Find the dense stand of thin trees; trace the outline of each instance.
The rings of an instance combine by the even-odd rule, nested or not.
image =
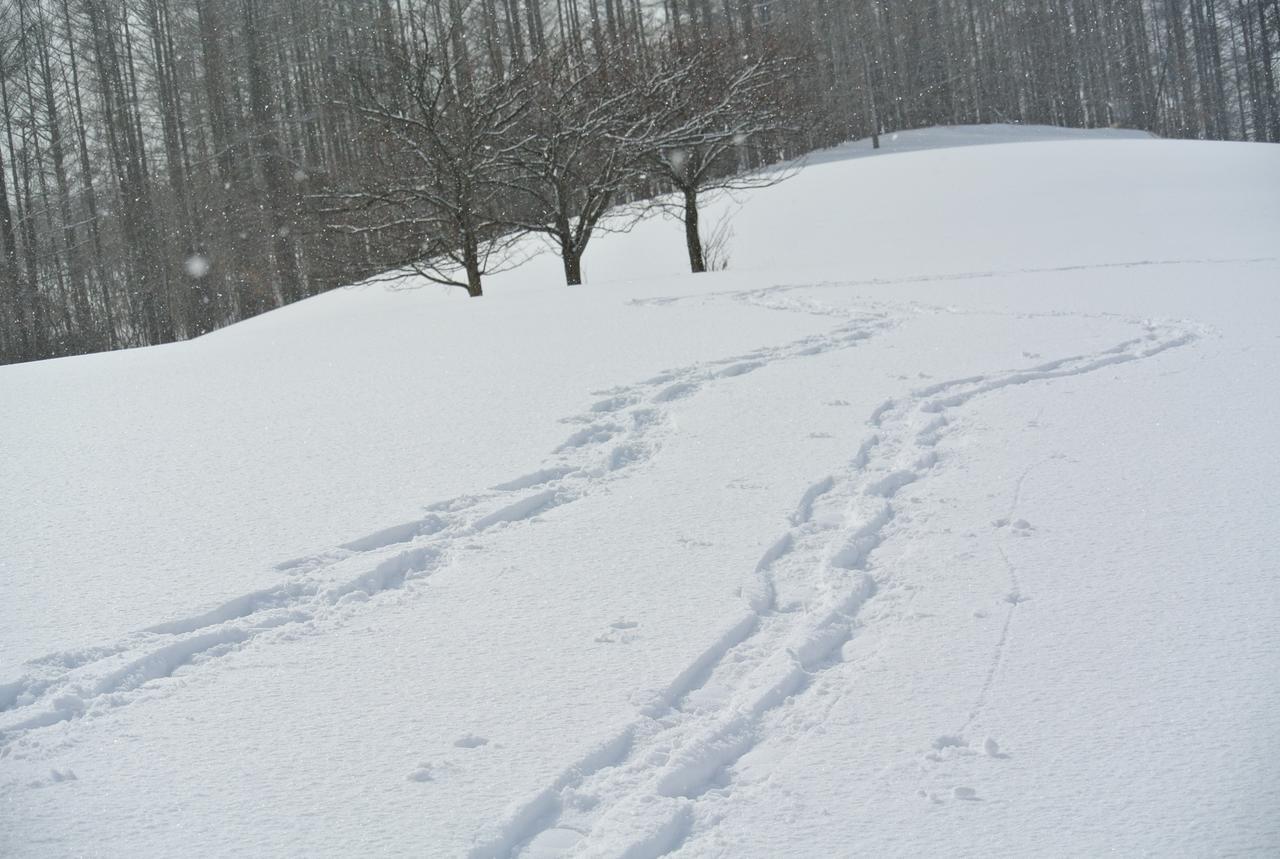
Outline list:
[[[1280,142],[1280,0],[161,0],[0,0],[0,363],[181,340],[397,265],[479,295],[484,275],[508,263],[515,238],[538,232],[561,254],[567,283],[582,281],[582,259],[592,235],[617,226],[618,212],[664,194],[684,216],[691,269],[705,267],[697,217],[700,191],[752,179],[751,169],[846,139],[932,124],[1022,122],[1086,127],[1120,125],[1172,136]]]

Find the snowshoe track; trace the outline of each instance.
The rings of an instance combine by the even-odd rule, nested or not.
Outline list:
[[[857,633],[859,609],[880,590],[894,586],[889,572],[876,569],[874,557],[877,547],[904,530],[895,523],[894,496],[905,486],[925,480],[942,460],[937,449],[950,425],[946,414],[987,393],[1040,381],[1050,381],[1149,358],[1195,341],[1201,333],[1190,325],[1129,320],[1142,334],[1097,353],[1068,357],[1022,369],[961,378],[929,385],[876,407],[867,422],[874,430],[841,468],[811,484],[798,501],[788,529],[764,552],[743,592],[744,610],[668,687],[640,697],[638,718],[601,746],[562,771],[560,776],[532,799],[512,805],[505,819],[477,834],[470,859],[519,856],[530,846],[568,856],[660,856],[675,850],[704,825],[714,825],[714,804],[732,792],[732,766],[756,746],[764,717],[794,704],[819,675],[841,662],[841,648]],[[777,294],[795,288],[786,286],[733,295],[734,299],[802,312],[820,312],[810,303],[775,302]],[[794,597],[780,605],[780,592]]]
[[[732,789],[732,766],[757,745],[763,720],[788,707],[824,672],[840,664],[842,647],[856,634],[860,609],[893,582],[875,563],[875,550],[902,529],[894,517],[894,496],[905,485],[925,480],[941,461],[937,448],[949,429],[947,415],[986,393],[1145,359],[1194,341],[1199,333],[1190,326],[1125,320],[1139,326],[1140,335],[1101,352],[930,385],[884,402],[869,417],[870,432],[846,463],[814,482],[797,501],[789,526],[765,552],[743,586],[743,609],[668,686],[637,696],[637,719],[572,763],[536,795],[512,805],[504,818],[477,834],[471,857],[515,856],[547,832],[573,842],[566,855],[659,856],[676,849],[712,819],[709,809]],[[576,427],[539,468],[483,491],[432,504],[418,519],[389,526],[322,552],[277,565],[287,580],[192,616],[159,623],[104,646],[57,653],[29,662],[24,676],[0,686],[0,757],[38,749],[40,728],[98,715],[177,686],[201,666],[252,645],[333,629],[384,599],[421,590],[430,575],[448,564],[455,548],[482,540],[492,530],[523,526],[638,470],[658,452],[670,428],[669,408],[711,384],[727,384],[775,363],[847,348],[900,324],[902,312],[864,301],[857,308],[828,306],[788,293],[811,285],[786,285],[727,295],[764,308],[840,318],[829,333],[672,370],[635,384],[597,393],[598,402],[563,422]],[[953,312],[914,304],[913,312]]]
[[[196,615],[159,622],[108,645],[54,653],[28,662],[24,675],[0,685],[0,757],[6,756],[33,730],[101,713],[160,690],[158,683],[252,644],[335,628],[369,603],[418,586],[434,572],[447,565],[456,546],[474,543],[492,530],[518,526],[588,495],[607,483],[636,472],[658,452],[669,429],[668,405],[713,384],[726,384],[772,363],[851,347],[894,326],[897,320],[886,312],[841,311],[846,321],[829,333],[722,359],[669,370],[651,379],[597,394],[606,398],[562,422],[577,427],[539,468],[473,495],[464,495],[429,505],[421,518],[385,527],[322,552],[276,564],[275,571],[287,575],[285,582],[235,597]]]

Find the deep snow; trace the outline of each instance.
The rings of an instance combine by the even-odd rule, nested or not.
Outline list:
[[[683,276],[679,225],[656,218],[588,249],[585,288],[565,289],[547,255],[492,280],[481,302],[439,289],[343,289],[181,345],[0,368],[0,855],[614,855],[619,856],[1265,854],[1280,851],[1280,554],[1275,539],[1280,503],[1280,242],[1280,148],[1262,145],[1156,141],[1127,133],[989,127],[914,132],[818,154],[789,182],[714,205],[706,220],[736,211],[729,272]]]

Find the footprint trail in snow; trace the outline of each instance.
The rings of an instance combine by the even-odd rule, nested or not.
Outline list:
[[[1195,340],[1191,327],[1126,320],[1140,327],[1140,335],[1101,352],[929,385],[881,403],[868,418],[868,434],[846,462],[814,481],[798,500],[788,524],[747,577],[741,613],[665,687],[637,696],[637,719],[569,765],[539,793],[513,804],[504,818],[476,835],[472,858],[529,855],[657,856],[673,850],[714,821],[714,808],[733,791],[732,766],[759,742],[764,718],[804,704],[803,691],[841,660],[842,646],[856,634],[859,609],[893,581],[875,562],[876,548],[910,528],[896,520],[894,500],[901,488],[926,479],[942,460],[938,447],[950,428],[948,415],[984,393],[1086,373],[1144,359]],[[867,301],[856,307],[832,306],[793,293],[804,286],[787,285],[719,296],[769,309],[839,319],[828,333],[664,372],[635,384],[598,392],[599,399],[579,415],[564,419],[571,431],[539,468],[482,491],[433,504],[417,519],[383,528],[320,553],[277,565],[285,580],[193,616],[165,621],[103,646],[57,653],[29,662],[22,677],[0,685],[0,756],[40,754],[42,728],[106,713],[172,687],[174,676],[197,677],[200,668],[241,649],[333,629],[395,595],[417,596],[432,573],[449,564],[454,551],[475,546],[496,530],[518,527],[635,473],[656,455],[672,428],[669,409],[709,385],[731,384],[769,365],[852,347],[899,324],[909,315]],[[949,312],[914,304],[910,314]]]
[[[191,671],[252,644],[329,630],[392,593],[415,589],[434,572],[447,565],[456,549],[474,547],[488,532],[521,524],[584,497],[605,484],[630,475],[656,454],[670,431],[669,405],[713,384],[729,383],[773,363],[849,348],[894,326],[897,320],[887,312],[841,311],[844,322],[829,332],[725,358],[670,370],[636,384],[599,392],[600,399],[579,415],[562,420],[574,428],[540,468],[482,491],[432,504],[419,519],[388,526],[315,555],[289,560],[275,567],[286,579],[270,587],[240,595],[200,614],[161,622],[106,645],[54,653],[28,662],[23,676],[0,684],[0,758],[23,748],[39,749],[34,730],[97,715],[161,690],[166,679]]]
[[[650,857],[668,854],[717,819],[717,808],[733,792],[732,766],[760,741],[763,719],[780,710],[805,706],[804,691],[827,670],[840,664],[842,646],[856,634],[858,610],[880,590],[893,586],[888,572],[876,569],[874,552],[882,543],[910,530],[895,520],[894,498],[903,487],[926,479],[941,461],[938,447],[950,428],[948,414],[984,394],[1026,384],[1069,377],[1147,358],[1194,341],[1199,334],[1188,327],[1131,320],[1142,334],[1098,353],[1067,357],[1025,368],[936,383],[883,403],[869,416],[869,435],[843,466],[813,483],[799,498],[788,529],[764,552],[743,592],[744,610],[668,687],[640,696],[637,719],[565,769],[544,790],[512,806],[503,820],[478,833],[470,859],[513,856]],[[839,315],[839,309],[778,297],[792,286],[734,294],[734,299],[801,312]],[[978,800],[972,788],[960,787],[953,799]]]

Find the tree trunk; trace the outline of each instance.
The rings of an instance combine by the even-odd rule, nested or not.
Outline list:
[[[687,187],[682,189],[684,200],[684,220],[687,249],[692,273],[702,273],[706,271],[702,243],[699,231],[699,214],[696,188]]]
[[[1277,104],[1277,93],[1272,64],[1272,55],[1270,47],[1271,36],[1269,32],[1266,20],[1264,0],[1258,0],[1257,7],[1259,26],[1259,41],[1264,72],[1265,90],[1263,96],[1265,103],[1271,142],[1280,142],[1280,104]]]
[[[863,54],[863,79],[865,106],[873,149],[880,149],[879,120],[872,81],[870,62],[864,47]]]
[[[3,305],[0,310],[4,315],[3,320],[7,327],[12,327],[11,341],[6,350],[5,358],[21,359],[29,356],[29,334],[25,325],[19,293],[19,274],[16,239],[11,208],[9,202],[3,157],[0,155],[0,239],[4,246],[4,261],[0,269],[0,290],[3,294]]]
[[[266,212],[275,274],[281,300],[287,304],[304,297],[294,249],[293,192],[289,182],[285,155],[278,133],[271,87],[266,68],[267,54],[262,42],[263,19],[256,0],[244,0],[243,6],[250,105],[254,128],[255,149],[262,175],[261,203]]]
[[[570,248],[565,247],[562,252],[562,258],[566,282],[567,286],[576,286],[582,284],[581,264],[581,254],[576,252]]]
[[[478,264],[473,260],[469,260],[466,267],[468,279],[467,291],[469,297],[482,297],[483,293],[481,278]]]
[[[88,151],[78,65],[68,0],[62,0],[62,7],[67,45],[72,76],[70,84],[81,176],[89,230],[93,248],[93,266],[101,299],[108,348],[115,349],[119,346],[118,340],[100,227],[96,192],[93,181],[93,172]]]
[[[54,85],[47,28],[47,18],[41,15],[36,33],[46,110],[49,139],[49,151],[53,160],[63,240],[63,248],[70,282],[71,300],[76,313],[76,321],[79,332],[87,344],[93,330],[87,285],[71,205],[71,194],[64,156],[62,131]]]
[[[467,292],[469,297],[479,297],[483,296],[481,266],[479,257],[478,242],[474,235],[469,234],[464,238],[463,257],[464,266],[467,277]]]

